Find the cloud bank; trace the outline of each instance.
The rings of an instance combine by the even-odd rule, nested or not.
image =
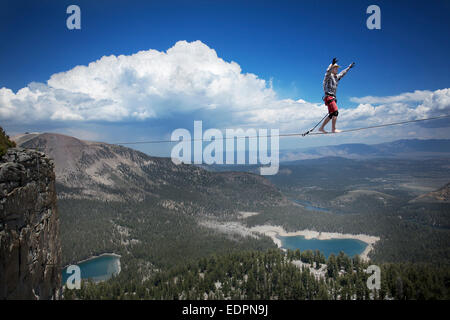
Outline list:
[[[31,83],[15,93],[7,88],[0,88],[0,120],[18,123],[31,123],[39,121],[64,122],[91,122],[98,121],[115,123],[195,116],[209,117],[211,123],[234,127],[238,126],[275,127],[281,130],[296,130],[309,127],[324,115],[325,109],[322,102],[314,103],[302,100],[280,99],[272,87],[271,83],[251,73],[243,73],[238,63],[225,61],[218,56],[215,50],[200,41],[190,42],[180,41],[165,52],[154,50],[141,51],[132,55],[106,56],[85,66],[77,66],[70,70],[52,75],[46,83]],[[417,91],[386,97],[363,97],[350,99],[359,105],[355,108],[341,110],[340,123],[345,128],[428,117],[450,113],[450,88],[433,91]]]
[[[165,117],[173,114],[198,110],[226,109],[235,112],[266,106],[276,100],[276,94],[266,81],[251,73],[243,74],[239,65],[234,62],[226,62],[217,56],[215,51],[199,41],[191,42],[179,41],[165,53],[154,50],[142,51],[132,55],[106,56],[86,66],[78,66],[68,71],[52,75],[47,84],[33,83],[15,93],[6,88],[0,89],[0,116],[5,119],[13,119],[24,121],[41,119],[87,121],[108,121],[141,120]]]

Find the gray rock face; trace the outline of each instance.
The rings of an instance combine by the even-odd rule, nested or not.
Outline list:
[[[59,236],[59,218],[56,203],[54,164],[45,154],[37,151],[19,148],[11,148],[0,160],[0,299],[59,299],[61,295],[61,248]]]

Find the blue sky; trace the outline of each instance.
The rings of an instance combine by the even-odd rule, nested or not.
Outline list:
[[[193,120],[204,120],[205,126],[220,128],[239,126],[278,128],[282,131],[303,130],[321,118],[320,113],[309,112],[321,103],[323,74],[332,57],[336,56],[343,67],[355,60],[356,66],[340,83],[338,92],[339,108],[345,111],[339,120],[344,127],[378,123],[379,119],[395,121],[449,113],[450,62],[448,58],[450,29],[450,1],[188,1],[108,1],[104,0],[76,1],[16,1],[1,1],[0,20],[1,49],[0,54],[0,88],[10,89],[0,101],[0,123],[11,135],[26,131],[52,131],[109,142],[166,138],[175,129],[181,126],[192,130]],[[122,94],[110,98],[122,105],[106,109],[124,117],[90,117],[83,113],[77,118],[60,116],[70,111],[57,112],[62,103],[81,103],[91,100],[92,113],[103,112],[102,106],[110,100],[104,95],[68,85],[77,74],[48,83],[52,76],[96,61],[105,56],[128,56],[151,49],[165,53],[180,41],[186,41],[188,47],[180,45],[174,51],[189,55],[214,51],[218,56],[209,62],[214,70],[215,59],[221,59],[230,65],[233,60],[239,67],[242,75],[253,74],[273,92],[266,92],[253,79],[244,80],[250,90],[265,92],[251,101],[265,101],[258,112],[244,112],[250,103],[241,105],[242,97],[249,96],[247,91],[237,93],[231,108],[214,100],[231,94],[225,91],[212,98],[210,92],[194,85],[195,93],[186,92],[174,99],[174,93],[166,88],[157,87],[158,94],[165,92],[166,96],[155,102],[154,96],[140,100],[149,83],[144,84],[137,95]],[[302,141],[287,138],[281,148],[354,142],[376,143],[402,138],[428,138],[449,136],[446,121],[438,129],[419,126],[395,129],[389,133],[320,138]],[[67,30],[66,25],[66,7],[75,3],[81,7],[81,30]],[[376,3],[381,9],[381,30],[367,30],[366,25],[366,7]],[[156,154],[167,152],[167,146],[140,147],[143,151]],[[209,96],[204,103],[218,105],[215,109],[193,106],[194,101],[203,101],[202,92]],[[103,66],[85,74],[96,81],[103,78],[97,74],[107,66],[106,61]],[[133,81],[148,77],[124,74],[120,76],[131,86]],[[42,116],[19,117],[17,111],[26,109]],[[132,112],[120,109],[124,104],[133,108],[133,102],[143,105]],[[32,105],[37,91],[43,101],[39,108]],[[141,65],[130,62],[131,73],[140,73]],[[31,84],[32,90],[16,97],[19,90]],[[182,57],[166,63],[171,66],[184,63]],[[111,71],[117,70],[118,61],[111,61]],[[185,106],[183,97],[191,97],[192,101]],[[47,112],[45,105],[52,105],[52,111]],[[196,74],[195,66],[189,70]]]

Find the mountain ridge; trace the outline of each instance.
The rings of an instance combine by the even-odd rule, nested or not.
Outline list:
[[[422,202],[435,203],[450,203],[450,182],[444,186],[434,191],[423,194],[410,201],[410,203],[418,203]]]
[[[251,206],[253,201],[267,205],[283,202],[284,197],[273,184],[263,177],[255,174],[242,172],[210,172],[193,165],[182,164],[176,165],[168,158],[150,156],[142,152],[127,147],[99,142],[82,140],[61,134],[48,133],[34,134],[22,135],[13,138],[19,146],[32,149],[38,149],[49,155],[55,162],[56,179],[59,187],[58,197],[100,199],[121,201],[126,200],[136,200],[141,201],[147,197],[159,198],[168,200],[189,202],[192,197],[205,202],[211,202],[207,198],[212,197],[219,203],[227,202],[227,198],[233,199],[237,205],[241,204]]]
[[[280,151],[280,162],[289,162],[299,160],[315,159],[325,157],[340,157],[352,159],[387,158],[410,158],[413,154],[415,158],[450,157],[450,139],[402,139],[376,144],[367,144],[359,143],[332,145],[326,146],[303,148],[299,150],[286,150]]]

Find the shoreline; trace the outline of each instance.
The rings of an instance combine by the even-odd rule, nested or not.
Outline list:
[[[373,245],[381,239],[375,236],[371,236],[363,234],[345,234],[333,232],[319,232],[307,229],[299,231],[291,232],[285,231],[282,226],[263,225],[251,227],[249,231],[260,233],[270,237],[278,247],[283,249],[281,240],[276,236],[283,236],[281,237],[292,236],[304,236],[306,240],[313,239],[323,240],[338,239],[353,239],[362,241],[366,243],[367,245],[363,252],[358,256],[365,261],[370,261],[368,255],[373,249]]]

